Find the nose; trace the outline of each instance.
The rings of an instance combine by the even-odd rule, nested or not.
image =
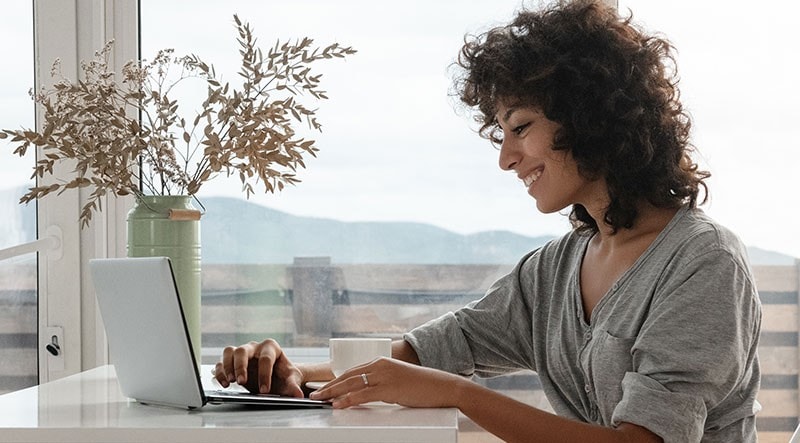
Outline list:
[[[513,142],[506,136],[500,146],[499,165],[501,169],[506,171],[513,170],[520,160],[520,155]]]

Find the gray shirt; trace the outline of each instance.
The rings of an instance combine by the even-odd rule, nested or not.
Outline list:
[[[560,416],[607,426],[628,422],[645,427],[669,442],[756,442],[754,414],[761,408],[756,399],[760,377],[757,350],[761,318],[761,307],[743,245],[735,235],[706,216],[701,210],[683,208],[628,271],[619,278],[592,311],[590,322],[584,321],[579,280],[582,259],[590,237],[572,232],[525,256],[510,274],[495,282],[484,297],[453,313],[449,313],[410,332],[404,337],[415,349],[423,365],[465,375],[494,376],[522,369],[537,371],[549,403]]]

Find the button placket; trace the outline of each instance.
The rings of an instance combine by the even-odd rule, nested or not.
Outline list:
[[[585,382],[584,386],[584,390],[591,402],[593,397],[592,393],[593,389],[589,381],[588,373],[582,364],[581,371],[583,374]],[[593,336],[593,331],[591,327],[588,327],[584,333],[584,339],[583,352],[587,352],[588,348]]]

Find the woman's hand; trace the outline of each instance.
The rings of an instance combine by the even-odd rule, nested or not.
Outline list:
[[[409,407],[454,407],[456,402],[455,391],[465,383],[470,383],[466,379],[449,373],[408,363],[396,359],[380,358],[370,363],[352,368],[317,391],[311,394],[311,398],[320,400],[333,399],[333,408],[344,408],[374,401],[381,401]]]
[[[215,365],[215,378],[224,388],[235,382],[247,388],[250,392],[259,393],[271,393],[295,397],[304,397],[301,386],[304,381],[304,373],[288,359],[279,345],[275,340],[269,339],[261,342],[252,342],[236,347],[228,346],[223,351],[222,360]]]

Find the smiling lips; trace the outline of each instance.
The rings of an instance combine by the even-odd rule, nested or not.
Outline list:
[[[523,178],[522,179],[526,187],[530,187],[542,174],[543,170],[543,167],[539,167]]]

